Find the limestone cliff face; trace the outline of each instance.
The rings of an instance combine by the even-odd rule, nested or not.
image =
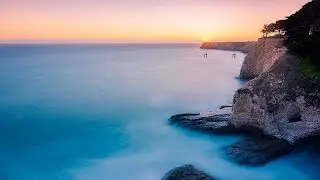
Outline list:
[[[258,76],[262,73],[267,71],[277,60],[285,54],[286,50],[286,48],[282,45],[283,39],[281,38],[260,38],[256,44],[249,50],[248,54],[245,59],[240,72],[240,78],[243,79],[252,79]]]
[[[233,107],[231,119],[231,124],[237,128],[256,128],[261,130],[266,134],[280,138],[292,143],[303,138],[319,134],[320,130],[320,78],[310,78],[302,75],[300,68],[300,58],[287,54],[286,54],[279,58],[270,69],[263,73],[258,77],[250,81],[242,88],[237,91],[234,96]]]
[[[203,43],[200,48],[203,49],[213,49],[222,50],[235,51],[239,51],[244,53],[248,53],[254,46],[256,42],[205,42],[207,43]]]

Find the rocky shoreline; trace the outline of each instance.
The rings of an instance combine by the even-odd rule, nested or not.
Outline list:
[[[243,135],[246,137],[240,141],[230,145],[224,148],[225,155],[232,161],[242,165],[259,166],[263,165],[276,158],[289,153],[294,149],[294,145],[291,144],[284,140],[265,135],[261,130],[254,128],[249,127],[237,128],[230,122],[232,113],[232,109],[228,107],[229,108],[219,109],[214,111],[199,113],[190,113],[180,114],[172,116],[169,120],[170,124],[179,126],[184,128],[201,132],[206,133],[216,134],[237,135]]]
[[[219,109],[208,112],[196,113],[189,113],[174,115],[169,120],[170,124],[179,126],[185,128],[206,133],[223,134],[239,134],[245,137],[240,141],[228,146],[223,149],[227,157],[232,161],[241,165],[256,166],[261,166],[266,164],[274,159],[290,153],[302,144],[306,144],[308,138],[320,135],[320,79],[304,76],[301,72],[301,59],[288,53],[285,47],[282,46],[282,39],[276,38],[264,38],[251,45],[240,72],[240,79],[253,79],[235,93],[232,106],[223,106]],[[219,46],[206,43],[201,48],[208,48],[230,50],[235,50],[234,44],[220,44]],[[197,172],[194,167],[184,166],[181,171],[186,171]],[[202,179],[193,177],[187,178],[175,176],[172,180]],[[239,43],[243,46],[236,46],[237,48],[244,47],[243,43]],[[177,172],[176,168],[172,172]]]

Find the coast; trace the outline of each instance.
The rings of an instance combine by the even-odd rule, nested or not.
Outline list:
[[[249,80],[244,86],[235,92],[231,110],[224,112],[220,110],[209,113],[185,114],[172,116],[169,121],[176,125],[207,133],[239,133],[245,138],[223,149],[226,156],[232,161],[239,164],[250,166],[259,166],[264,165],[277,158],[290,153],[299,148],[312,148],[319,145],[320,129],[320,66],[319,61],[320,17],[319,13],[320,7],[320,1],[314,0],[304,5],[301,9],[286,18],[264,26],[262,30],[263,37],[253,44],[244,42],[232,43],[204,43],[201,48],[224,50],[239,51],[247,53],[239,74],[239,78]],[[173,178],[178,180],[183,178]]]
[[[251,166],[259,166],[264,165],[277,158],[292,152],[302,144],[306,144],[309,138],[320,135],[320,79],[307,77],[301,73],[300,58],[290,54],[284,46],[282,38],[260,38],[257,42],[246,44],[242,42],[236,43],[204,43],[201,48],[236,51],[245,52],[242,47],[250,47],[241,69],[240,75],[240,79],[250,80],[241,88],[235,92],[232,106],[223,106],[219,109],[208,112],[179,114],[172,116],[169,120],[170,124],[177,125],[188,129],[206,133],[221,134],[237,134],[247,136],[244,139],[229,146],[224,149],[225,154],[232,161],[239,164]]]

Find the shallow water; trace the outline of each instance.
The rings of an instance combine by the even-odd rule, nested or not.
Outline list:
[[[234,164],[224,157],[222,148],[241,137],[211,136],[192,132],[168,125],[166,120],[175,113],[204,111],[213,109],[222,105],[231,104],[234,91],[243,85],[237,78],[245,54],[238,53],[236,60],[231,58],[233,52],[210,50],[200,50],[197,44],[138,44],[132,45],[114,44],[112,45],[0,45],[0,157],[1,161],[0,180],[66,180],[70,179],[81,180],[158,180],[173,167],[190,163],[224,180],[274,180],[289,179],[294,180],[315,179],[320,166],[318,158],[307,152],[296,153],[273,162],[264,167],[252,168]],[[203,56],[204,52],[209,54],[207,60]]]

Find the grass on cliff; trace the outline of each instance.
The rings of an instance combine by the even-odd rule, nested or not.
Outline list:
[[[306,58],[305,57],[301,63],[302,65],[302,72],[305,76],[313,78],[318,77],[320,77],[320,66],[314,64],[314,60],[311,59],[313,58],[307,57]],[[319,58],[320,60],[320,57]]]

